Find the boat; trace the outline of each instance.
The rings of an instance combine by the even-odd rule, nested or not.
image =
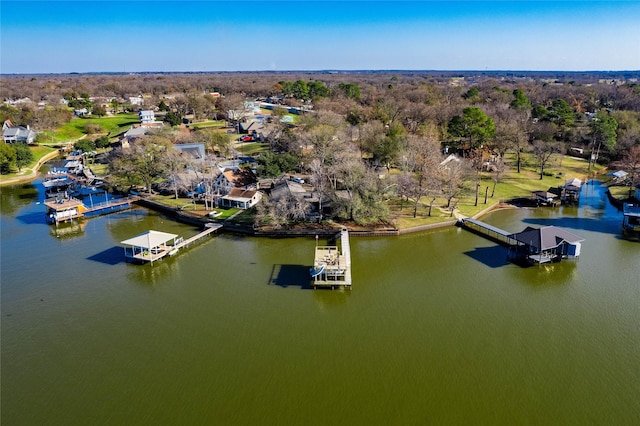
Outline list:
[[[167,253],[169,254],[167,255],[172,256],[178,253],[179,249],[178,248],[174,248]]]
[[[326,264],[324,263],[322,263],[318,265],[310,268],[310,274],[312,278],[313,278],[323,273],[326,266]]]

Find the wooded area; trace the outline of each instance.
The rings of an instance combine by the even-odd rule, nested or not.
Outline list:
[[[523,154],[534,159],[541,180],[551,156],[568,153],[601,164],[613,164],[629,172],[634,182],[640,175],[640,87],[635,74],[598,73],[311,72],[265,73],[210,73],[176,74],[3,76],[0,82],[5,101],[29,98],[31,102],[4,102],[0,108],[1,119],[42,132],[54,130],[72,119],[73,109],[86,108],[97,117],[149,109],[157,111],[174,130],[158,130],[130,150],[112,149],[109,159],[112,176],[121,184],[143,184],[149,191],[154,183],[170,181],[177,198],[179,175],[188,164],[165,147],[186,142],[204,142],[213,163],[239,155],[226,132],[196,125],[207,120],[224,120],[234,127],[244,120],[245,101],[263,100],[277,105],[270,113],[274,120],[265,128],[264,141],[270,148],[257,156],[259,177],[273,177],[286,173],[297,173],[309,177],[319,222],[326,212],[333,218],[366,224],[390,221],[389,197],[411,202],[416,215],[419,203],[429,204],[429,215],[435,199],[444,198],[448,209],[457,197],[474,192],[477,205],[481,178],[493,180],[493,190],[509,166],[520,172]],[[266,198],[259,204],[256,222],[278,226],[308,217],[310,208],[291,196],[277,201]],[[97,128],[89,139],[98,148],[113,142]],[[280,120],[290,107],[301,108],[294,124]],[[215,180],[215,173],[203,167],[195,172],[198,181]],[[444,160],[451,154],[457,154],[455,161]],[[132,105],[131,98],[139,97],[141,102]],[[505,160],[507,153],[514,163]],[[179,126],[184,121],[192,126]]]

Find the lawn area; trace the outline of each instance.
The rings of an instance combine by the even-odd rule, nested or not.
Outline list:
[[[235,144],[234,148],[239,151],[242,155],[246,155],[251,156],[269,150],[269,143],[252,142],[247,143],[239,143]]]
[[[205,209],[204,203],[197,201],[195,204],[191,198],[182,197],[175,199],[173,195],[155,195],[149,199],[172,208],[179,208],[183,211],[197,214],[203,216],[209,213],[211,210]],[[215,209],[215,211],[221,213],[221,215],[214,217],[219,220],[225,220],[240,210],[236,208],[230,208],[226,209],[220,208]]]
[[[189,124],[189,127],[193,129],[210,128],[222,128],[226,126],[226,122],[222,120],[212,120],[210,121],[206,121],[193,123]]]
[[[475,205],[475,193],[472,182],[467,182],[467,190],[457,199],[453,200],[459,213],[465,216],[473,216],[500,201],[523,197],[531,197],[532,192],[538,190],[546,191],[550,188],[565,184],[566,180],[576,177],[584,181],[589,176],[593,177],[605,169],[601,166],[593,166],[590,174],[588,170],[588,162],[583,159],[559,155],[552,158],[545,168],[545,174],[541,180],[532,157],[525,156],[520,173],[517,173],[514,155],[506,155],[507,169],[502,179],[496,186],[494,196],[491,197],[493,186],[493,176],[489,173],[482,173],[478,194],[478,206]],[[450,214],[450,209],[446,208],[447,201],[439,197],[433,204],[432,215],[427,217],[430,199],[424,198],[419,203],[417,217],[413,218],[413,201],[402,203],[402,207],[399,199],[396,197],[389,200],[389,208],[398,228],[406,228],[448,221],[454,219]],[[484,201],[486,191],[488,196],[486,205]]]
[[[117,114],[119,115],[105,117],[75,118],[68,123],[53,132],[53,143],[68,142],[74,141],[86,135],[85,128],[88,124],[98,125],[104,129],[104,133],[108,133],[108,137],[114,137],[122,133],[127,130],[132,126],[140,122],[139,118],[137,114]],[[47,136],[47,140],[51,139],[51,132],[44,132]]]

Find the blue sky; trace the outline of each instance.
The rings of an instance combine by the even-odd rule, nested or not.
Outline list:
[[[492,1],[411,1],[407,2],[365,1],[194,1],[12,1],[0,2],[0,73],[128,72],[159,71],[352,70],[372,69],[435,70],[640,70],[640,1],[634,1]]]

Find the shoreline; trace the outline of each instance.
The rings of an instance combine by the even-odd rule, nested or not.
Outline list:
[[[5,179],[0,179],[0,187],[5,186],[31,182],[38,177],[38,172],[44,163],[53,159],[60,155],[61,153],[59,149],[45,155],[37,161],[34,166],[25,170],[29,170],[29,174],[20,176],[16,176]]]

